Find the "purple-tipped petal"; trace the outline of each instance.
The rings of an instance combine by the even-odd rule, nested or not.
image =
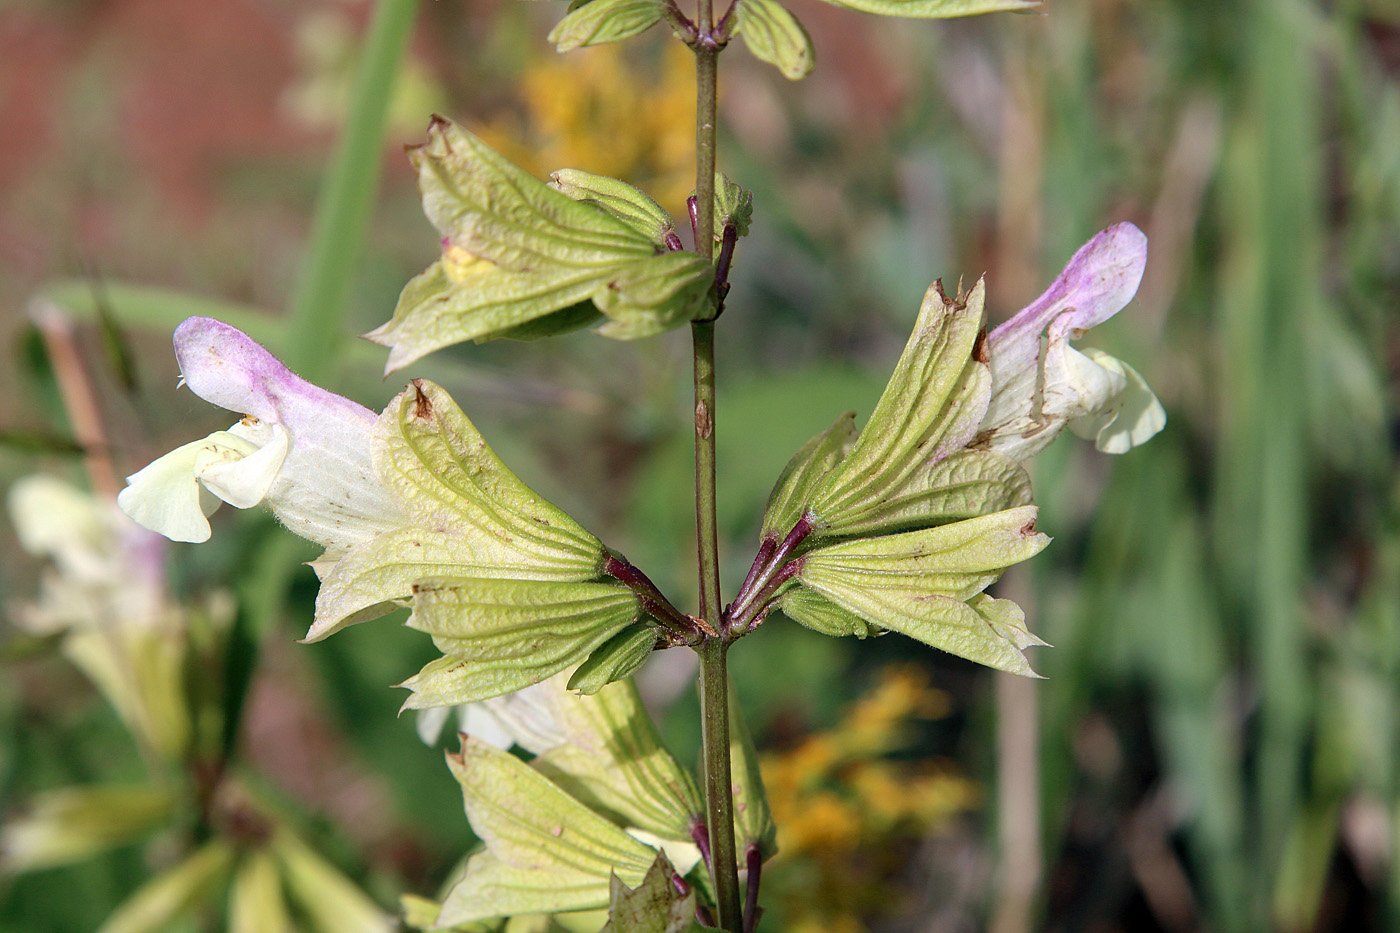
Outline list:
[[[207,317],[190,317],[175,332],[176,353],[186,385],[199,397],[236,413],[254,416],[240,430],[257,437],[260,448],[273,442],[279,425],[288,438],[287,452],[262,499],[290,530],[338,553],[403,523],[397,501],[380,484],[372,466],[370,435],[378,415],[359,404],[314,385],[293,374],[281,361],[237,328]]]
[[[1070,327],[1082,332],[1116,314],[1135,296],[1145,268],[1147,244],[1146,235],[1132,223],[1123,222],[1102,230],[1081,247],[1046,291],[1014,316],[991,332],[989,338],[994,384],[999,383],[998,370],[1008,371],[1032,365],[1040,350],[1040,338],[1053,321],[1060,330]]]
[[[350,420],[358,418],[370,426],[378,419],[375,413],[357,403],[316,386],[297,376],[270,352],[237,328],[209,317],[190,317],[178,326],[174,335],[175,352],[185,384],[200,398],[233,412],[252,415],[264,421],[282,424],[294,433],[308,421],[329,416]]]
[[[979,431],[987,446],[1015,459],[1026,459],[1048,445],[1063,427],[1072,403],[1105,402],[1095,392],[1092,399],[1078,397],[1083,385],[1051,383],[1050,361],[1042,347],[1042,338],[1048,336],[1051,351],[1071,352],[1068,342],[1120,311],[1134,297],[1145,268],[1147,237],[1133,224],[1124,222],[1099,232],[1078,250],[1047,291],[989,334],[987,346],[992,377],[992,397]]]

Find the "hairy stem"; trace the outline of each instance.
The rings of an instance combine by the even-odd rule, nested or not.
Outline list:
[[[723,639],[711,638],[699,650],[705,796],[712,871],[717,907],[719,928],[730,933],[742,933],[743,918],[740,906],[740,892],[737,874],[737,857],[733,813],[733,795],[730,774],[730,746],[726,657],[728,645]]]

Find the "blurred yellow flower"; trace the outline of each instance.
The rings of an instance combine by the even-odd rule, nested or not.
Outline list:
[[[695,98],[692,54],[678,43],[667,43],[664,52],[647,61],[615,45],[594,46],[564,54],[543,53],[528,66],[520,83],[521,114],[498,118],[478,134],[492,147],[539,178],[561,168],[576,168],[621,179],[642,188],[676,216],[685,217],[684,200],[694,187]]]
[[[768,796],[779,831],[779,853],[765,877],[765,890],[771,882],[788,930],[865,931],[863,916],[887,906],[887,854],[919,839],[948,818],[977,804],[978,786],[932,761],[891,761],[884,756],[908,745],[910,728],[915,720],[940,718],[950,710],[947,694],[929,687],[926,673],[912,665],[887,667],[869,693],[854,701],[834,728],[811,736],[790,751],[764,758],[763,770]]]

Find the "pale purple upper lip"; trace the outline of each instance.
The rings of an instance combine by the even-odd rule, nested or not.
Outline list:
[[[1068,328],[1084,331],[1111,317],[1124,307],[1136,293],[1146,265],[1147,241],[1145,234],[1132,223],[1122,222],[1101,231],[1080,247],[1059,275],[1043,293],[1014,316],[993,330],[989,336],[994,375],[999,366],[1027,365],[1039,352],[1039,338],[1053,322],[1057,334]]]
[[[376,420],[377,414],[355,402],[321,388],[297,376],[270,352],[237,328],[209,317],[190,317],[178,326],[174,335],[175,352],[185,384],[199,397],[235,413],[253,415],[261,420],[283,424],[295,436],[299,429],[315,428],[308,417],[329,416],[363,420],[368,426]]]

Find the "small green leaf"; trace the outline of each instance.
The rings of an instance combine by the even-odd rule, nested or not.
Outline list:
[[[1005,11],[1027,11],[1036,9],[1040,5],[1039,0],[825,0],[833,5],[871,14],[909,18],[948,18],[965,17]]]
[[[714,238],[718,242],[723,239],[723,232],[726,226],[733,226],[738,236],[745,236],[748,232],[752,217],[752,191],[744,189],[732,181],[723,172],[715,172]]]
[[[632,263],[619,268],[593,296],[593,301],[607,319],[597,329],[598,335],[619,340],[631,340],[652,336],[672,329],[695,318],[710,307],[706,299],[713,282],[713,268],[701,257],[688,251],[676,251],[656,256],[643,263]]]
[[[29,803],[27,812],[6,823],[0,831],[0,864],[6,873],[18,873],[81,861],[112,848],[140,840],[167,821],[173,811],[174,801],[168,791],[145,785],[76,787],[51,790],[36,795]]]
[[[1022,653],[1024,626],[1003,601],[967,605],[1008,566],[1032,556],[1048,545],[1049,538],[1033,531],[1035,507],[1023,507],[924,530],[856,540],[820,548],[806,555],[797,578],[838,606],[875,625],[900,632],[932,646],[988,666],[1018,674],[1034,676]]]
[[[390,403],[375,426],[373,460],[381,481],[397,496],[413,524],[398,531],[384,533],[345,554],[327,573],[317,598],[316,620],[305,640],[316,641],[351,624],[383,614],[410,596],[413,584],[420,579],[458,576],[581,582],[595,578],[604,559],[604,546],[572,519],[521,482],[504,465],[445,391],[433,384],[419,379]]]
[[[632,681],[621,680],[603,687],[596,695],[582,696],[561,691],[553,695],[553,715],[568,740],[535,757],[531,765],[591,809],[614,818],[619,825],[649,833],[661,839],[690,842],[693,823],[703,815],[702,799],[693,778],[664,747]]]
[[[1046,546],[1050,538],[1034,530],[1037,508],[1031,505],[936,527],[871,538],[862,538],[821,547],[804,556],[799,576],[805,583],[839,579],[872,587],[905,587],[922,592],[939,593],[965,600],[980,592],[1007,567],[1033,556]]]
[[[606,685],[626,678],[642,665],[656,647],[657,631],[653,626],[642,623],[636,623],[626,628],[594,651],[573,673],[568,682],[568,689],[587,695],[594,695]]]
[[[452,398],[440,387],[425,380],[417,380],[389,404],[375,427],[374,465],[378,476],[397,491],[409,516],[428,526],[446,523],[471,526],[482,537],[500,541],[501,555],[512,558],[528,555],[530,571],[560,576],[596,570],[602,558],[603,545],[564,512],[543,499],[508,470]]]
[[[492,698],[538,683],[587,657],[593,650],[636,621],[640,613],[639,600],[631,590],[615,584],[481,578],[429,579],[414,584],[413,613],[407,625],[432,635],[436,646],[446,654],[401,685],[414,691],[404,708],[413,709],[456,705]]]
[[[444,258],[410,281],[402,291],[392,320],[366,336],[373,341],[392,347],[386,372],[391,372],[436,349],[465,341],[483,341],[500,338],[528,339],[565,333],[594,323],[600,316],[588,301],[600,279],[599,270],[557,267],[541,274],[508,272],[487,263],[468,279],[455,275],[453,260]]]
[[[616,218],[570,198],[511,163],[468,132],[438,116],[429,127],[428,142],[409,151],[418,174],[426,214],[443,235],[472,258],[483,259],[511,272],[534,272],[556,266],[595,267],[627,259],[645,258],[655,251],[650,240]]]
[[[689,933],[694,927],[695,893],[692,889],[683,896],[676,891],[672,881],[674,871],[663,853],[659,853],[640,885],[630,889],[615,873],[610,878],[610,904],[609,919],[599,933]]]
[[[180,637],[158,627],[132,626],[114,632],[93,626],[71,631],[63,643],[64,655],[96,684],[130,729],[166,760],[178,762],[187,751],[191,733],[189,700],[186,691],[186,644]]]
[[[648,237],[656,247],[669,249],[668,237],[675,234],[674,222],[670,214],[642,190],[616,179],[573,169],[563,169],[552,173],[550,186],[574,200],[595,205]]]
[[[846,412],[839,416],[830,428],[815,436],[800,448],[785,467],[769,497],[763,520],[762,535],[764,539],[781,539],[799,520],[828,473],[848,454],[855,439],[854,412]]]
[[[873,523],[891,497],[921,469],[963,448],[975,433],[989,402],[990,374],[982,344],[984,283],[980,280],[965,300],[948,299],[937,282],[929,289],[909,341],[873,413],[847,457],[827,477],[810,504],[819,530],[841,535],[847,527]]]
[[[554,27],[548,37],[561,53],[588,46],[617,42],[647,30],[663,17],[666,7],[664,0],[591,0],[584,5],[572,11]]]
[[[984,592],[968,600],[968,604],[1000,635],[1020,649],[1031,647],[1049,647],[1048,643],[1028,631],[1023,610],[1011,600],[993,598]]]
[[[632,886],[641,884],[657,853],[573,798],[521,760],[468,736],[459,754],[447,756],[449,768],[462,787],[465,810],[473,830],[487,848],[469,858],[464,874],[448,893],[436,922],[441,928],[483,919],[534,913],[552,913],[605,907],[610,902],[610,878],[614,873]]]
[[[214,839],[176,865],[156,875],[122,903],[100,928],[99,933],[155,933],[166,929],[179,919],[190,914],[225,882],[234,859],[235,851],[231,844],[221,839]]]
[[[336,868],[291,833],[282,829],[273,838],[271,849],[280,864],[287,893],[308,921],[307,928],[314,933],[390,933],[397,929],[397,922]]]
[[[798,80],[809,74],[813,69],[815,56],[810,38],[805,29],[792,13],[773,0],[737,0],[735,6],[737,21],[735,32],[743,38],[748,49],[756,58],[774,65],[788,80]]]
[[[863,639],[872,635],[881,634],[882,630],[851,612],[842,608],[808,587],[800,586],[788,589],[782,596],[777,606],[787,617],[819,633],[834,637],[854,636]]]

